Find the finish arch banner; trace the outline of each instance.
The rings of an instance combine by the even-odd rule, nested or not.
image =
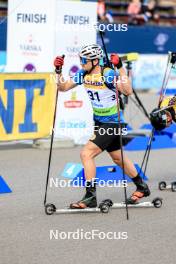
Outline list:
[[[54,109],[56,89],[53,80],[50,76],[50,74],[1,74],[0,83],[0,141],[16,140],[41,138],[49,136],[51,131],[52,126]]]
[[[54,45],[55,45],[55,4],[56,4],[55,0],[29,0],[8,0],[8,22],[7,45],[7,65],[6,72],[51,72],[53,69]]]
[[[56,29],[56,55],[65,55],[65,60],[63,70],[63,74],[66,79],[73,76],[75,72],[81,68],[78,54],[82,46],[90,44],[96,43],[96,30],[94,26],[97,22],[97,3],[89,2],[58,1],[57,0]],[[91,136],[93,132],[93,125],[92,108],[86,92],[83,86],[81,85],[67,92],[59,94],[57,116],[55,129],[56,137],[68,137],[74,140],[75,144],[84,144]]]

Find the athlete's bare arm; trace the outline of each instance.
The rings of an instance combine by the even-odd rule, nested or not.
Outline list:
[[[78,85],[70,78],[68,80],[64,80],[63,76],[61,75],[63,74],[58,74],[56,75],[57,83],[57,89],[60,91],[64,92],[74,88]]]

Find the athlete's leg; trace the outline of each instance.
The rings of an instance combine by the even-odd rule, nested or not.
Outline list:
[[[83,148],[80,154],[81,159],[84,169],[85,177],[87,181],[91,181],[94,177],[95,179],[96,169],[95,163],[94,159],[97,155],[101,153],[102,151],[96,144],[90,141],[88,141],[88,142]]]
[[[80,154],[81,160],[84,168],[84,172],[86,180],[86,193],[83,198],[79,201],[75,203],[73,203],[69,206],[73,209],[78,209],[76,208],[83,209],[87,207],[95,207],[97,206],[96,191],[96,183],[94,180],[94,179],[96,175],[96,168],[94,160],[95,157],[103,151],[94,143],[90,141],[83,147],[83,148]]]
[[[132,161],[123,153],[123,157],[124,165],[125,174],[126,174],[131,178],[132,178],[136,177],[137,173],[137,171]],[[115,151],[109,152],[109,154],[114,162],[115,163],[119,166],[122,167],[122,163],[121,150],[117,150]]]
[[[146,184],[137,172],[137,171],[134,165],[130,159],[124,154],[123,157],[124,164],[124,168],[125,174],[127,174],[132,180],[136,186],[136,191],[128,198],[127,202],[132,204],[137,202],[139,199],[145,197],[143,196],[148,196],[150,195],[150,191],[147,184]],[[109,154],[114,162],[121,167],[122,167],[122,161],[121,150],[117,150],[115,151],[109,152]]]

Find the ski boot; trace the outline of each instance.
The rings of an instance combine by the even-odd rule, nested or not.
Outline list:
[[[138,202],[141,198],[146,197],[150,195],[150,191],[148,186],[147,184],[143,182],[144,183],[140,183],[137,188],[135,192],[128,198],[127,199],[127,204],[134,204],[138,203]]]
[[[75,203],[71,203],[70,206],[71,209],[79,209],[92,208],[97,207],[96,191],[96,187],[95,182],[87,182],[86,185],[86,193],[82,199]]]

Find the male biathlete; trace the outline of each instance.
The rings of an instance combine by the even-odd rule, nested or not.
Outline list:
[[[63,81],[64,80],[59,70],[63,66],[64,62],[63,57],[59,56],[55,58],[54,63],[57,76],[57,90],[64,92],[74,88],[78,85],[83,84],[91,101],[93,109],[95,126],[94,135],[83,148],[80,155],[84,169],[86,181],[86,192],[83,198],[77,202],[70,204],[70,208],[75,209],[83,209],[87,207],[97,207],[95,176],[96,174],[95,157],[105,150],[107,151],[114,162],[122,168],[122,159],[120,145],[120,136],[115,133],[108,133],[110,130],[119,129],[116,93],[110,89],[110,85],[116,86],[114,83],[115,74],[118,80],[123,80],[118,82],[118,91],[123,94],[129,96],[132,92],[132,88],[130,82],[122,65],[122,62],[117,54],[111,54],[111,62],[115,69],[101,66],[101,63],[104,56],[102,48],[98,45],[95,44],[84,46],[79,53],[81,68],[71,80]],[[147,185],[140,176],[131,160],[125,155],[123,158],[125,172],[132,180],[136,186],[136,191],[127,199],[127,203],[132,204],[136,203],[140,199],[150,195],[150,191]],[[120,120],[121,124],[125,124],[122,111],[120,111]],[[103,130],[106,133],[102,133]]]
[[[165,129],[165,128],[170,126],[173,122],[176,122],[176,95],[172,96],[168,96],[163,98],[158,108],[154,109],[151,113],[150,115],[152,124],[155,129],[160,131],[161,130]]]

